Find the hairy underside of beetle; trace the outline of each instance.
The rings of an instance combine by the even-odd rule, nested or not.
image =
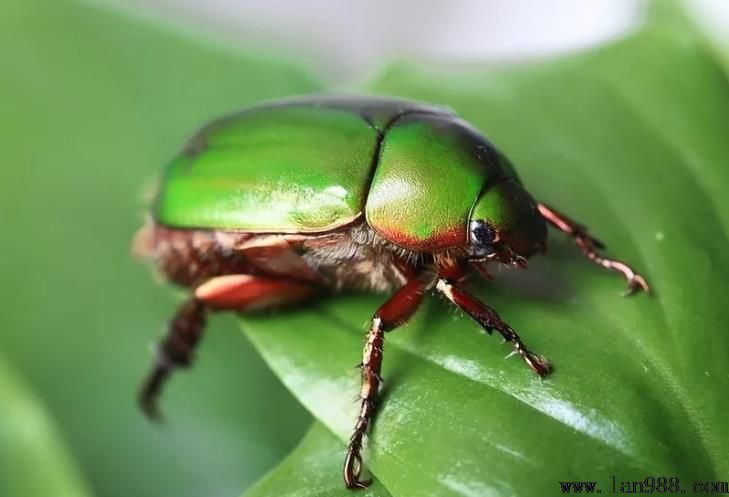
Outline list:
[[[320,288],[336,291],[354,291],[391,292],[407,282],[406,268],[425,267],[433,265],[433,256],[408,252],[384,240],[363,222],[332,233],[317,235],[287,234],[263,234],[214,230],[175,229],[150,221],[136,235],[133,249],[135,254],[151,261],[165,279],[182,286],[194,289],[211,279],[219,276],[236,274],[282,278],[304,282]]]

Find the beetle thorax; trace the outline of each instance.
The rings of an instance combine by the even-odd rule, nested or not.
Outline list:
[[[302,256],[312,268],[325,277],[332,287],[337,290],[361,290],[379,292],[391,291],[399,287],[406,281],[398,266],[398,261],[403,261],[415,266],[423,263],[422,256],[403,249],[385,240],[364,223],[342,232],[321,237],[312,237],[304,243],[305,251]]]

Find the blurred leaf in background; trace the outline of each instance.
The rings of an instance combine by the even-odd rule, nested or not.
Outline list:
[[[13,377],[3,378],[3,406],[0,410],[0,433],[19,431],[18,410],[30,404],[28,423],[55,424],[69,450],[61,450],[55,435],[32,441],[37,466],[24,472],[12,471],[24,459],[2,458],[2,497],[76,495],[64,489],[46,462],[68,469],[68,488],[84,489],[72,479],[82,473],[94,495],[106,496],[234,496],[284,456],[297,443],[310,421],[308,413],[288,394],[228,319],[214,320],[194,374],[180,374],[171,384],[164,401],[166,424],[151,426],[136,409],[135,392],[152,359],[150,348],[177,304],[168,290],[153,283],[149,269],[130,258],[130,240],[144,218],[143,190],[193,130],[210,118],[258,100],[317,90],[319,84],[305,73],[272,57],[242,55],[158,26],[74,2],[34,0],[0,2],[0,140],[3,152],[0,167],[0,276],[0,348],[25,380],[25,393]],[[30,474],[50,491],[24,492]]]
[[[0,418],[0,466],[3,476],[0,480],[0,495],[9,496],[23,495],[30,496],[52,495],[60,497],[85,497],[91,495],[77,467],[57,433],[54,425],[41,401],[32,394],[0,355],[0,403],[3,409],[3,414]]]
[[[563,235],[551,233],[549,255],[534,260],[525,273],[499,273],[494,282],[475,284],[476,293],[501,313],[533,348],[553,360],[557,373],[542,382],[517,359],[503,360],[510,348],[482,335],[473,321],[453,314],[443,303],[431,298],[408,325],[389,334],[385,345],[384,398],[369,445],[369,468],[392,496],[557,495],[560,480],[596,480],[608,492],[611,478],[640,481],[649,476],[677,476],[690,493],[691,480],[729,480],[729,425],[724,421],[729,408],[729,334],[727,233],[729,214],[726,190],[729,185],[729,96],[727,75],[670,2],[656,2],[652,20],[642,31],[622,41],[578,56],[515,67],[460,67],[403,63],[387,69],[369,90],[449,105],[481,130],[511,157],[531,193],[588,225],[610,248],[609,253],[635,263],[654,285],[655,295],[620,298],[624,281],[589,264]],[[358,362],[366,323],[384,296],[345,296],[323,301],[301,312],[265,318],[242,316],[242,326],[275,371],[314,415],[346,444],[358,406],[352,404],[359,380],[350,367]]]

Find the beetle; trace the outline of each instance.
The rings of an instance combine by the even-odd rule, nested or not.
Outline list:
[[[209,311],[257,311],[296,304],[329,292],[358,290],[391,293],[372,317],[362,353],[360,411],[344,458],[343,479],[348,488],[365,487],[361,449],[377,408],[384,334],[404,324],[415,312],[427,292],[434,290],[477,321],[488,332],[498,331],[531,370],[542,378],[552,371],[549,361],[532,351],[498,313],[462,288],[463,281],[473,270],[490,279],[488,265],[497,264],[526,268],[529,257],[546,251],[547,224],[569,235],[592,262],[623,275],[628,281],[628,294],[650,290],[647,282],[628,265],[599,254],[604,247],[585,227],[528,194],[509,160],[478,131],[447,108],[395,98],[352,96],[308,96],[264,103],[212,122],[195,134],[164,171],[148,221],[135,238],[136,251],[152,261],[169,281],[192,290],[191,296],[178,309],[158,345],[156,360],[140,392],[140,406],[149,417],[158,418],[157,397],[173,369],[190,366]]]

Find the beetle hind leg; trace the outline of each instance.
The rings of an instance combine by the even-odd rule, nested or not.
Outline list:
[[[602,267],[622,274],[629,284],[624,295],[631,295],[641,290],[649,294],[650,288],[645,279],[630,266],[622,261],[606,258],[599,254],[599,250],[605,248],[604,244],[590,235],[586,227],[574,221],[565,215],[545,204],[540,202],[538,206],[540,213],[549,224],[572,237],[577,245],[589,260]]]
[[[313,294],[316,288],[312,285],[292,279],[284,278],[255,276],[244,274],[235,274],[215,277],[197,287],[192,298],[182,304],[169,324],[167,333],[158,344],[156,358],[152,368],[142,386],[139,396],[140,407],[147,417],[154,420],[160,419],[158,399],[166,382],[175,369],[189,367],[194,359],[194,351],[202,336],[205,326],[208,311],[244,311],[270,308],[302,300]]]
[[[194,350],[200,339],[205,327],[207,310],[205,304],[196,298],[192,298],[181,305],[174,317],[169,323],[167,333],[158,344],[156,357],[151,370],[142,386],[139,397],[140,408],[149,419],[157,420],[161,418],[158,406],[158,400],[164,385],[174,369],[182,367],[189,367],[194,359]]]

